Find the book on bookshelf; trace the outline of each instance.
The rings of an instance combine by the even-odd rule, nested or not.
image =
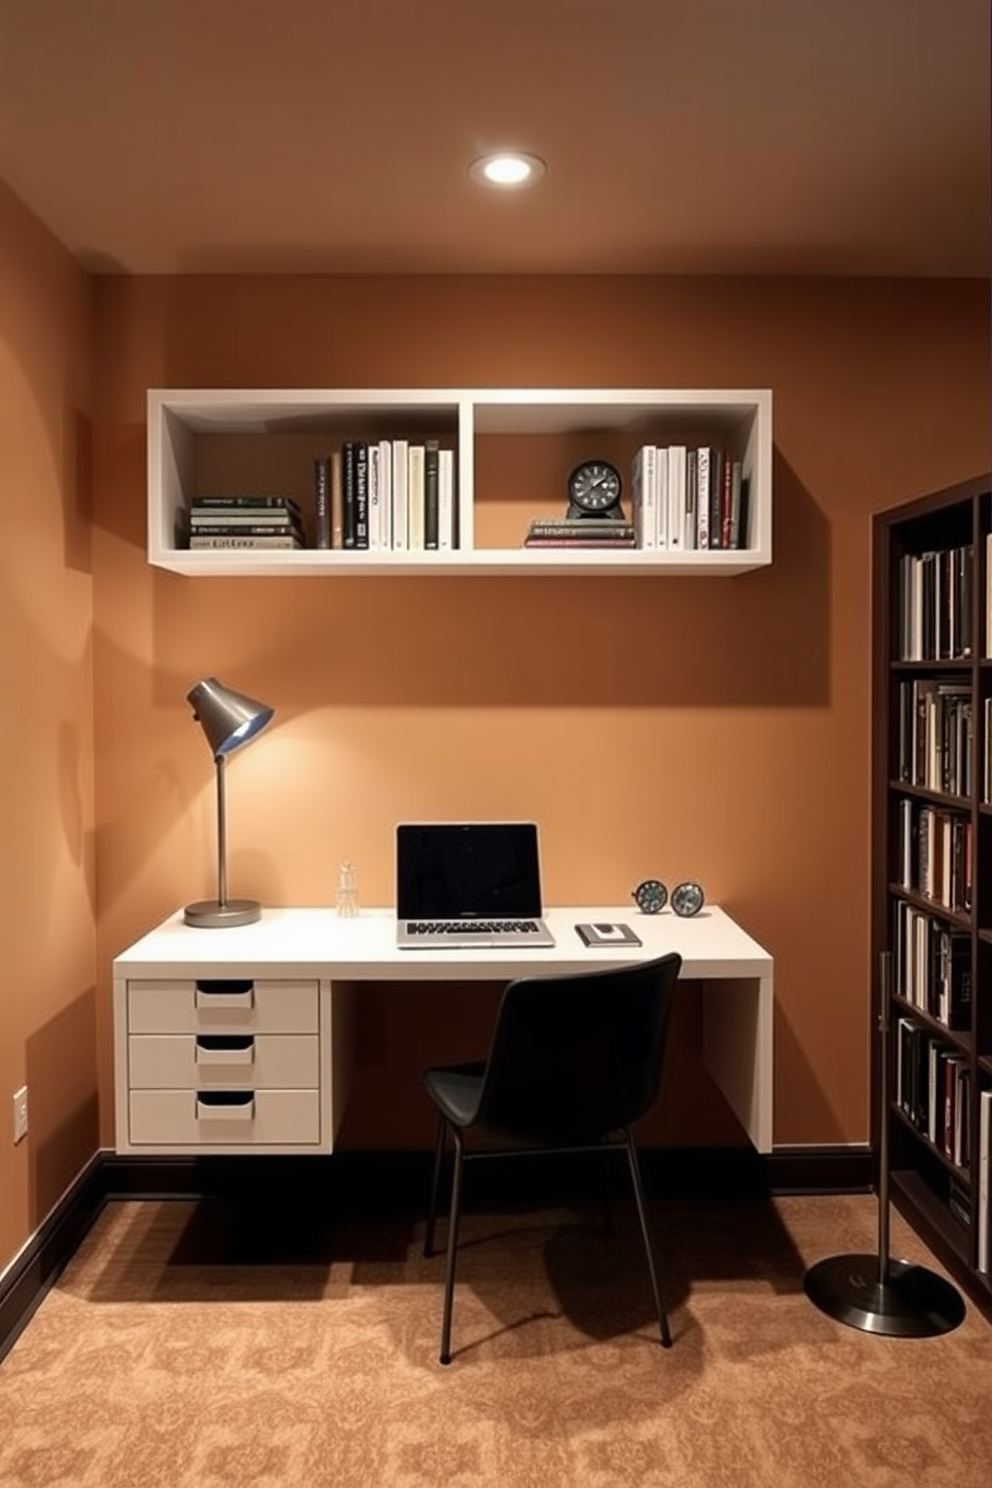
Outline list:
[[[378,518],[379,532],[379,546],[387,550],[393,549],[393,517],[392,472],[393,457],[391,440],[383,438],[378,443],[377,471],[379,510]]]
[[[424,504],[424,550],[439,550],[439,442],[435,439],[426,439],[424,449],[424,468],[423,472],[424,490],[423,500]]]
[[[636,532],[637,547],[647,550],[656,550],[658,545],[657,499],[658,495],[657,471],[658,451],[655,445],[645,444],[635,454],[632,469],[631,516]]]
[[[411,443],[408,448],[407,499],[407,546],[412,551],[423,551],[425,542],[424,503],[425,445],[419,443]]]
[[[409,547],[408,498],[409,456],[409,441],[404,438],[395,438],[392,442],[393,457],[392,468],[393,490],[393,513],[392,534],[394,551],[406,551]]]
[[[345,440],[341,447],[342,479],[342,526],[343,532],[342,545],[345,550],[353,550],[357,547],[356,528],[357,497],[356,492],[356,448],[354,440]]]
[[[280,523],[232,523],[220,521],[214,523],[200,523],[190,529],[190,538],[226,536],[239,537],[250,537],[287,535],[296,537],[300,543],[304,544],[304,534],[298,524],[292,522]]]
[[[667,512],[667,546],[670,551],[681,551],[686,545],[686,483],[687,449],[684,445],[667,446],[667,451],[659,451],[659,458],[666,460]]]
[[[314,459],[314,546],[319,549],[330,549],[331,541],[330,497],[330,456],[322,455]]]
[[[354,443],[354,523],[355,549],[366,551],[369,547],[369,526],[370,518],[369,495],[369,447],[365,441],[357,440]]]
[[[443,447],[439,450],[438,504],[439,546],[440,550],[450,550],[458,547],[458,538],[456,520],[456,506],[454,496],[454,453],[451,448]]]
[[[232,494],[228,495],[196,495],[191,498],[190,511],[205,510],[261,510],[270,509],[289,510],[300,514],[298,503],[291,497],[281,494]]]
[[[634,523],[619,519],[597,518],[565,518],[534,518],[530,524],[524,543],[524,547],[621,548],[635,548],[639,546],[637,529]]]
[[[214,549],[299,549],[305,546],[297,534],[281,532],[264,535],[229,534],[219,535],[202,535],[195,533],[190,535],[190,550]]]

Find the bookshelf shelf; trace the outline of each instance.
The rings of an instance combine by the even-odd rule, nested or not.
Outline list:
[[[148,391],[148,561],[154,566],[190,576],[323,576],[642,575],[734,576],[771,563],[771,393],[767,390],[291,390],[153,389]],[[182,522],[195,496],[276,493],[291,497],[302,511],[308,545],[313,543],[314,461],[347,440],[396,441],[435,441],[452,450],[458,546],[438,552],[389,546],[360,551],[309,546],[293,549],[190,549],[183,545]],[[624,473],[624,516],[631,514],[632,465],[637,449],[644,444],[712,444],[740,462],[748,493],[747,547],[702,550],[524,548],[530,519],[565,515],[567,473],[583,458],[607,457]]]
[[[884,1117],[890,1151],[893,1194],[902,1212],[937,1249],[972,1295],[988,1300],[990,1256],[989,1172],[992,1123],[992,814],[984,802],[992,772],[992,673],[986,653],[990,607],[987,547],[992,526],[992,479],[985,475],[875,516],[873,536],[874,680],[872,934],[880,973],[874,991],[875,1013],[888,998],[891,1105]],[[873,1057],[877,1080],[880,1042],[876,1035]]]

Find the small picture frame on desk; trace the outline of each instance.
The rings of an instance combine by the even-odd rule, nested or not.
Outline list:
[[[599,922],[595,923],[578,923],[575,927],[577,933],[587,947],[596,947],[612,945],[632,946],[640,946],[643,942],[630,926],[624,923],[614,923]]]

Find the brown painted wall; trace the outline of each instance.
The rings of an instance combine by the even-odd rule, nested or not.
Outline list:
[[[330,902],[342,858],[357,862],[364,904],[392,902],[392,826],[401,817],[533,816],[540,822],[549,901],[621,901],[641,876],[694,877],[776,955],[776,1142],[862,1142],[868,1135],[869,587],[870,513],[988,468],[990,447],[989,296],[987,283],[556,278],[202,278],[100,281],[98,358],[104,397],[96,445],[94,538],[101,1141],[113,1140],[109,958],[181,902],[212,891],[212,769],[183,698],[192,680],[210,672],[276,705],[278,726],[232,764],[229,779],[230,889],[276,905]],[[775,395],[775,565],[740,579],[189,580],[145,565],[145,389],[166,386],[490,386],[771,387]],[[489,1011],[484,993],[378,988],[363,998],[362,1069],[345,1135],[356,1146],[430,1140],[416,1072],[426,1059],[479,1044]],[[674,1088],[644,1135],[673,1140],[740,1138],[735,1124],[700,1071],[693,1003],[684,998],[676,1043]]]
[[[3,854],[0,860],[0,936],[4,949],[0,982],[0,1272],[96,1150],[98,1138],[95,1021],[95,886],[93,845],[92,628],[89,492],[93,284],[18,201],[0,184],[0,503],[4,530],[0,553],[0,761]],[[12,1146],[11,1094],[26,1081],[29,1088],[29,1136]]]

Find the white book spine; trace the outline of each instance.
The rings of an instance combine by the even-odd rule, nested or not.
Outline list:
[[[368,461],[368,545],[370,550],[379,550],[381,546],[381,507],[379,483],[379,448],[377,444],[369,444],[367,457]]]
[[[393,520],[392,487],[392,444],[390,440],[384,439],[379,442],[378,451],[378,478],[380,509],[380,546],[386,550],[391,550],[393,546],[392,524]]]
[[[697,461],[697,545],[698,549],[708,549],[710,545],[709,522],[710,496],[710,449],[706,445],[698,448]]]
[[[424,463],[425,447],[420,444],[410,444],[408,451],[407,527],[408,546],[411,551],[420,551],[424,549]]]
[[[438,504],[439,550],[451,550],[456,546],[455,531],[454,486],[454,457],[452,449],[442,447],[439,451],[438,482]]]
[[[657,546],[659,550],[667,550],[670,544],[669,539],[670,533],[668,495],[668,465],[667,450],[662,447],[655,448],[654,485],[655,489],[654,500],[655,517],[657,528]]]
[[[408,536],[408,504],[407,497],[408,475],[408,442],[404,439],[394,439],[393,444],[393,549],[397,551],[406,551],[409,545]]]
[[[634,458],[632,474],[632,518],[634,522],[637,546],[642,549],[654,549],[657,545],[657,530],[654,512],[654,471],[657,455],[656,446],[646,444],[638,450]]]
[[[686,446],[668,446],[668,470],[669,548],[673,550],[682,550],[685,544],[685,509]]]

